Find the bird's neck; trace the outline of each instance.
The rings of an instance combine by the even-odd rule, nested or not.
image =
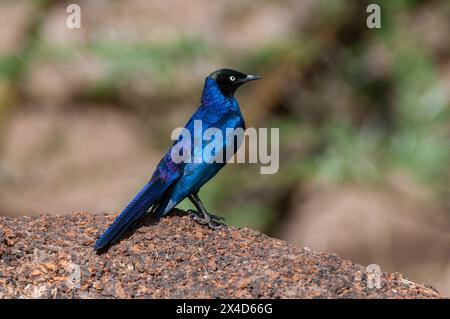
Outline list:
[[[237,101],[233,95],[229,96],[226,96],[222,93],[217,84],[216,81],[208,77],[205,81],[204,89],[202,95],[201,102],[202,106],[209,108],[209,107],[213,108],[217,111],[221,111],[218,109],[223,108],[223,111],[236,109],[237,111],[239,108]]]

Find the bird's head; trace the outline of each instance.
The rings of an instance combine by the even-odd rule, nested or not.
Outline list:
[[[216,81],[217,85],[224,96],[232,96],[239,87],[243,84],[250,81],[255,80],[261,79],[261,76],[250,75],[237,71],[229,69],[219,69],[210,74],[208,77]]]

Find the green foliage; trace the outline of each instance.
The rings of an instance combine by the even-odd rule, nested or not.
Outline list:
[[[162,78],[170,76],[176,67],[185,62],[193,59],[206,53],[208,49],[207,45],[200,37],[182,37],[174,41],[159,44],[141,43],[134,43],[127,45],[113,41],[100,40],[93,42],[88,49],[92,54],[108,64],[112,73],[118,75],[124,75],[137,72],[152,72]]]
[[[344,182],[352,180],[362,183],[372,182],[382,178],[383,164],[380,160],[380,149],[383,143],[380,134],[371,130],[360,130],[356,129],[344,121],[331,121],[325,126],[324,133],[324,138],[328,141],[328,145],[324,153],[317,157],[315,164],[317,178],[323,178],[333,182]]]
[[[416,0],[387,0],[356,2],[321,0],[306,26],[293,25],[291,34],[262,42],[246,50],[231,49],[220,38],[207,40],[203,35],[188,34],[166,42],[129,42],[102,37],[90,38],[88,42],[70,47],[58,46],[39,41],[37,31],[31,31],[21,51],[14,55],[0,56],[0,81],[9,84],[26,77],[29,64],[47,62],[69,64],[75,59],[85,55],[97,63],[101,74],[86,94],[93,103],[117,95],[123,82],[131,78],[140,81],[151,81],[160,88],[168,88],[174,94],[181,95],[176,77],[180,69],[186,69],[195,61],[213,61],[267,75],[286,67],[295,69],[277,89],[283,92],[270,92],[266,96],[278,96],[271,105],[264,105],[255,111],[267,114],[260,127],[280,127],[280,154],[281,166],[278,174],[271,176],[260,176],[257,165],[230,165],[201,191],[202,198],[211,212],[225,216],[231,225],[253,227],[270,231],[279,216],[287,194],[303,182],[348,183],[385,183],[391,174],[400,171],[408,174],[427,189],[438,193],[450,189],[450,149],[449,136],[450,108],[448,92],[441,85],[439,63],[417,34],[411,31],[411,24],[418,11],[429,5],[439,7],[436,2],[423,2]],[[351,97],[345,110],[334,108],[333,100],[328,99],[322,110],[306,107],[308,99],[303,97],[303,92],[318,96],[325,93],[329,79],[344,84]],[[370,30],[365,27],[365,6],[369,3],[378,3],[382,8],[382,29]],[[372,75],[370,54],[375,46],[385,50],[389,62],[384,75]],[[61,140],[50,140],[46,152],[57,152],[61,147]],[[184,201],[180,208],[193,208],[189,201]],[[347,92],[334,92],[336,98]],[[277,73],[277,80],[284,81],[283,76]],[[232,17],[226,23],[233,24]],[[43,22],[38,18],[36,24]]]

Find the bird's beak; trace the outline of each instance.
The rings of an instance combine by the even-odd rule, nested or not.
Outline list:
[[[247,75],[247,77],[242,79],[241,82],[241,83],[245,83],[251,81],[261,79],[261,76],[253,75]]]

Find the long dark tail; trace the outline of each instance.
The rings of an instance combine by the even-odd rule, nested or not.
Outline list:
[[[146,213],[149,209],[160,197],[167,187],[159,178],[155,180],[152,180],[144,186],[128,205],[114,221],[110,226],[96,242],[94,248],[96,250],[100,250],[120,239],[124,232],[128,229],[141,217]]]

